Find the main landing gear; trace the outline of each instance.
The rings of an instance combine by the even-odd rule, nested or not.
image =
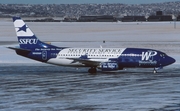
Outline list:
[[[89,73],[94,74],[98,71],[97,70],[96,67],[91,67],[88,71]]]

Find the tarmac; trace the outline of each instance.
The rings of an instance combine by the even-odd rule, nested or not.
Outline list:
[[[0,20],[0,85],[1,83],[0,92],[0,108],[2,111],[13,110],[22,111],[26,110],[31,111],[33,110],[52,111],[66,110],[71,111],[110,111],[108,110],[121,111],[179,111],[180,107],[180,83],[179,79],[180,77],[179,73],[180,65],[180,40],[179,36],[180,32],[180,23],[176,23],[176,28],[174,28],[174,23],[170,22],[153,23],[143,22],[144,23],[139,22],[125,23],[120,22],[114,23],[41,23],[26,23],[38,37],[40,40],[48,42],[58,46],[77,47],[101,47],[131,47],[156,49],[164,52],[176,59],[176,63],[166,67],[155,74],[151,73],[153,69],[129,69],[113,73],[102,73],[100,72],[96,75],[92,75],[88,74],[87,69],[81,68],[79,69],[49,65],[18,56],[14,51],[5,47],[18,45],[17,39],[12,21],[6,20]]]

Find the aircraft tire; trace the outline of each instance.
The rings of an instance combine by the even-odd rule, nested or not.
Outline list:
[[[157,70],[154,70],[153,73],[156,74],[157,72]]]
[[[96,74],[97,71],[96,68],[91,68],[87,71],[91,74]]]

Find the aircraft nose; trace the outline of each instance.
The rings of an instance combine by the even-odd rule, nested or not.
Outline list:
[[[177,61],[173,58],[168,56],[164,57],[166,58],[161,59],[161,66],[167,66],[174,63],[175,62]]]
[[[169,65],[175,63],[176,61],[174,58],[170,57],[168,57],[166,63],[167,61],[167,65]]]

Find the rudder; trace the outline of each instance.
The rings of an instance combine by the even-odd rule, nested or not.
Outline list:
[[[19,44],[20,48],[27,49],[31,49],[35,47],[36,47],[40,46],[38,44],[42,43],[35,35],[25,23],[20,17],[13,17],[13,20],[15,29]]]

